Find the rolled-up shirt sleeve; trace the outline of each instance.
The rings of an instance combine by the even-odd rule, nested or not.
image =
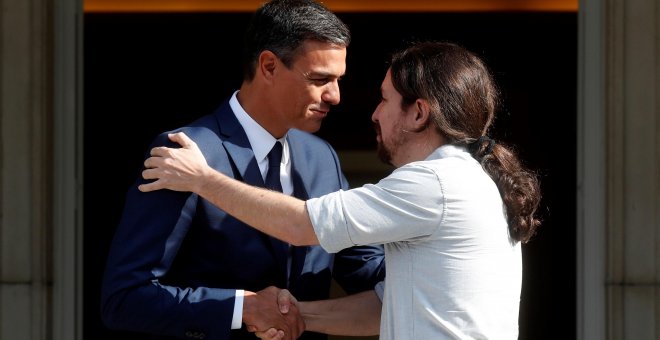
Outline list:
[[[320,244],[328,253],[336,253],[355,244],[351,241],[345,219],[339,217],[343,215],[343,210],[341,202],[341,194],[343,190],[323,196],[319,198],[314,198],[307,201],[306,204],[309,216]],[[324,223],[324,221],[334,221],[331,223]]]
[[[442,193],[442,186],[436,174],[429,168],[415,163],[396,169],[391,175],[376,184],[368,184],[359,188],[331,193],[321,197],[308,200],[306,205],[313,227],[321,246],[327,251],[333,253],[355,245],[381,244],[408,240],[432,234],[440,224],[443,214],[445,196]]]

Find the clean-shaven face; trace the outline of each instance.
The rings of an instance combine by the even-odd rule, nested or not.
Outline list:
[[[309,132],[315,132],[319,130],[323,119],[327,116],[331,106],[337,105],[340,101],[339,81],[346,71],[346,47],[314,41],[306,41],[290,69],[286,68],[278,59],[280,71],[275,78],[276,96],[274,100],[275,108],[273,108],[279,118],[287,123],[289,128],[294,128]]]

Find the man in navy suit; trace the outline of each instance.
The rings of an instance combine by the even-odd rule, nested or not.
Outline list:
[[[277,291],[269,286],[287,288],[300,300],[318,300],[328,298],[332,277],[350,294],[371,289],[385,277],[382,247],[356,247],[331,255],[319,247],[294,247],[250,228],[195,194],[167,191],[141,193],[136,187],[145,181],[140,177],[127,193],[124,212],[111,247],[102,288],[102,317],[107,327],[153,334],[158,338],[228,339],[255,338],[245,329],[262,330],[271,327],[284,330],[293,337],[303,330],[293,312],[283,316],[277,310]],[[260,8],[255,14],[246,35],[244,80],[239,90],[213,113],[174,131],[183,131],[195,141],[211,166],[227,175],[253,185],[265,186],[269,167],[268,154],[276,143],[282,148],[279,176],[282,191],[302,199],[316,197],[348,187],[335,152],[329,144],[309,133],[317,131],[331,107],[340,101],[338,82],[345,72],[346,49],[350,41],[349,29],[331,12],[312,0],[273,0]],[[155,139],[151,146],[173,146],[164,133]],[[324,335],[304,332],[301,339],[323,339]]]

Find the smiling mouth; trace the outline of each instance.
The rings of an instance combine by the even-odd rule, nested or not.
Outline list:
[[[329,110],[312,109],[311,110],[311,111],[323,116],[326,116],[328,114]]]

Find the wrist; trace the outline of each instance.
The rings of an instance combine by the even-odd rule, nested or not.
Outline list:
[[[216,181],[218,181],[221,174],[212,168],[207,165],[201,172],[197,179],[193,184],[195,186],[193,192],[198,193],[200,196],[205,197],[211,192],[214,185],[217,185]],[[250,292],[254,295],[256,293]],[[246,290],[246,294],[248,293]]]
[[[253,301],[254,303],[254,298],[256,297],[256,293],[249,291],[245,290],[243,296],[243,301],[242,318],[244,323],[247,323],[250,319],[250,318],[253,314],[254,306]]]
[[[319,315],[313,311],[313,304],[308,302],[301,302],[299,301],[296,305],[304,321],[305,327],[305,331],[312,331],[317,332],[322,330],[317,326]]]

